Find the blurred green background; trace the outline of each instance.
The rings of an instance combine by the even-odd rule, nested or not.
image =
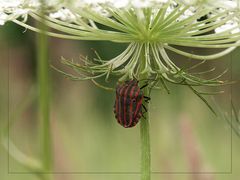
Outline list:
[[[80,82],[69,80],[50,68],[51,80],[51,129],[53,144],[54,168],[54,179],[59,180],[77,180],[81,179],[88,180],[100,179],[107,180],[135,180],[140,179],[140,175],[136,173],[140,171],[140,148],[139,125],[130,129],[124,129],[114,120],[113,109],[115,93],[106,91],[95,86],[90,81]],[[152,99],[150,103],[151,124],[152,180],[166,179],[171,180],[240,180],[240,139],[233,133],[231,140],[231,129],[225,120],[220,115],[216,118],[201,100],[186,87],[170,85],[171,94],[164,91],[152,91]],[[8,119],[14,118],[14,124],[9,131],[10,138],[19,149],[29,156],[38,157],[39,153],[37,109],[36,85],[37,81],[36,72],[36,50],[35,34],[12,23],[8,23],[0,29],[0,52],[1,56],[0,77],[0,96],[1,100],[0,117],[0,131],[3,132],[7,129]],[[71,72],[59,63],[61,56],[78,62],[79,54],[93,56],[92,48],[97,51],[103,59],[109,59],[117,55],[125,48],[125,44],[115,44],[107,42],[96,42],[74,41],[49,38],[50,64]],[[0,180],[33,180],[38,178],[31,174],[14,159],[8,156],[6,149],[0,146]],[[239,80],[240,74],[240,48],[223,58],[207,63],[198,69],[199,71],[216,66],[217,70],[207,77],[212,77],[227,68],[231,69],[222,79],[228,79]],[[226,93],[214,96],[214,101],[218,104],[222,112],[231,113],[230,98],[238,110],[240,106],[240,83],[221,88]],[[171,55],[177,65],[184,67],[197,62],[195,61],[172,54]],[[109,85],[114,85],[116,82],[114,78]],[[211,54],[211,49],[203,51]],[[196,49],[189,50],[198,53]],[[211,101],[212,97],[206,98]]]

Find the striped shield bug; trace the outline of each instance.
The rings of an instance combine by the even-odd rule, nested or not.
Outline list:
[[[128,80],[121,84],[118,84],[116,90],[116,97],[114,107],[115,118],[116,118],[119,124],[126,128],[129,128],[135,126],[143,115],[143,108],[146,112],[147,110],[143,104],[142,104],[144,99],[147,103],[150,99],[151,98],[144,96],[144,95],[143,91],[141,89],[147,86],[148,84],[144,85],[143,87],[139,87],[138,84],[139,81],[135,79],[131,80]]]

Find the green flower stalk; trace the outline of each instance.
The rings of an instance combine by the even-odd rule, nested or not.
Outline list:
[[[122,1],[106,0],[100,0],[92,1],[88,0],[64,1],[49,1],[44,5],[45,15],[41,14],[40,9],[41,3],[32,0],[24,1],[24,0],[15,5],[4,1],[0,6],[0,23],[3,24],[7,21],[11,21],[33,31],[41,33],[40,29],[28,23],[27,19],[32,18],[41,23],[44,18],[44,25],[49,26],[49,31],[43,33],[50,36],[59,38],[77,40],[107,41],[128,44],[126,49],[116,57],[108,60],[101,59],[99,55],[94,59],[90,59],[82,56],[79,62],[70,61],[62,58],[62,63],[77,72],[78,76],[71,73],[67,73],[55,68],[58,71],[73,80],[91,80],[100,87],[107,89],[111,89],[99,84],[96,79],[104,76],[108,80],[113,76],[117,76],[120,82],[131,79],[153,79],[157,82],[152,83],[152,87],[157,89],[161,86],[169,92],[166,83],[171,83],[188,86],[194,93],[204,101],[209,108],[213,111],[211,107],[203,97],[204,94],[210,94],[207,92],[198,92],[194,87],[205,86],[217,86],[227,83],[218,79],[225,73],[225,71],[212,79],[203,79],[191,73],[192,69],[196,68],[207,61],[219,58],[233,51],[236,47],[240,45],[240,25],[239,0],[196,0],[192,1],[184,0],[126,0]],[[146,119],[142,118],[141,126],[142,158],[142,180],[150,180],[150,175],[151,171],[150,164],[150,145],[148,113]],[[190,68],[182,68],[177,66],[169,55],[169,52],[175,53],[190,59],[201,61]],[[185,47],[197,48],[199,52],[205,49],[218,49],[217,53],[205,55],[195,54],[182,49]],[[212,72],[212,70],[205,72],[200,72],[199,74]],[[144,91],[148,93],[149,87]]]

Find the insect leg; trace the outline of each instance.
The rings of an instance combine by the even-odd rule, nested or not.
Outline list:
[[[150,103],[148,102],[152,99],[150,97],[144,96],[144,99],[146,103]]]
[[[145,111],[144,113],[148,112],[147,108],[143,105],[142,106]]]
[[[147,83],[141,87],[139,88],[141,89],[146,88],[144,87],[148,86],[148,83]]]

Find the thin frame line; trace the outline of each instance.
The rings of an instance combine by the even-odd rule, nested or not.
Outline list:
[[[7,54],[7,58],[8,56],[7,63],[8,68],[7,72],[7,76],[8,80],[7,83],[8,91],[7,89],[8,93],[7,91],[8,98],[7,96],[8,102],[8,107],[7,105],[8,109],[7,116],[8,120],[7,124],[8,128],[7,132],[8,138],[7,136],[8,142],[8,153],[7,151],[8,156],[7,160],[8,164],[8,175],[10,172],[10,160],[9,149],[10,151],[9,145],[10,129],[10,123],[9,119],[10,115],[10,95],[9,97],[10,91],[9,93],[10,89],[10,83],[9,79],[10,75],[10,61],[9,63],[10,57],[10,50],[8,47]]]
[[[230,144],[231,148],[230,153],[230,170],[229,174],[232,174],[232,165],[233,167],[232,163],[233,165],[232,160],[232,155],[233,153],[232,148],[233,150],[232,145],[232,141],[233,143],[232,138],[232,131],[233,133],[232,128],[230,125]],[[231,68],[230,73],[231,71],[230,75],[230,79],[232,83],[232,53],[230,53],[230,70]],[[232,84],[230,84],[230,103],[232,100]],[[230,104],[230,111],[231,125],[232,123],[232,108]]]
[[[132,174],[134,175],[141,174],[141,172],[129,172],[125,171],[127,172],[10,172],[10,174],[91,174],[89,175],[94,174],[100,174],[104,175],[104,174],[108,175],[115,174]],[[152,171],[151,174],[232,174],[232,172],[206,172],[208,171],[204,172],[187,172],[183,171],[167,172],[168,171],[164,172],[160,172]]]
[[[10,171],[10,157],[9,152],[8,154],[8,174],[50,174],[84,174],[89,175],[96,174],[103,175],[120,174],[142,174],[139,172],[106,172],[93,172],[95,171],[89,172],[70,172],[72,171],[66,172],[18,172]],[[230,139],[231,143],[230,160],[230,172],[226,171],[227,172],[213,172],[189,172],[183,171],[177,172],[179,171],[171,172],[164,172],[152,171],[151,174],[232,174],[232,151],[232,127],[230,133],[231,134],[231,138]],[[10,52],[8,49],[8,116],[7,114],[8,121],[8,153],[9,151],[10,127],[9,117],[10,117],[9,111],[10,109],[9,93],[10,89],[10,83],[9,79],[10,73],[10,67],[9,62],[10,56]],[[231,52],[230,59],[231,71],[230,78],[232,82],[232,54]],[[232,85],[230,85],[230,100],[232,100]],[[231,124],[232,122],[232,112],[231,114]]]

